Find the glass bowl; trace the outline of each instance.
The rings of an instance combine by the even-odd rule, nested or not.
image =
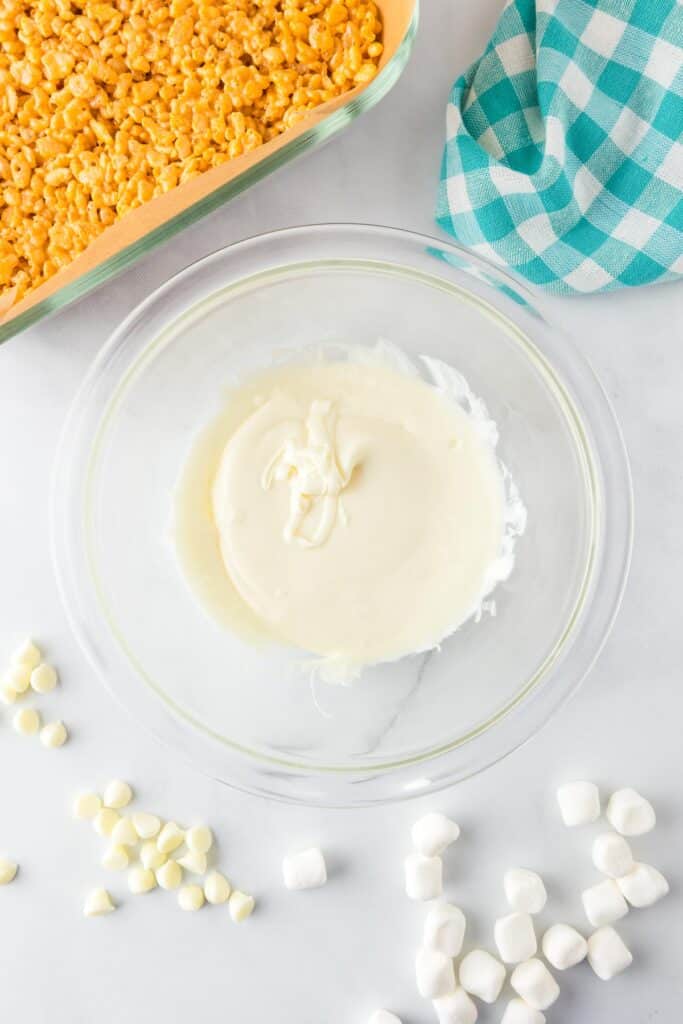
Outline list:
[[[628,463],[618,425],[599,381],[568,340],[536,307],[536,297],[502,271],[451,243],[383,227],[336,225],[291,229],[249,239],[206,257],[175,276],[140,305],[115,332],[96,360],[73,404],[58,452],[52,499],[53,557],[67,613],[79,641],[112,693],[169,745],[219,780],[249,791],[293,801],[345,806],[399,799],[449,785],[487,767],[530,737],[576,688],[598,655],[617,610],[627,574],[632,538],[632,495]],[[169,531],[174,488],[195,436],[220,408],[230,381],[274,357],[320,343],[372,344],[385,337],[413,356],[427,354],[461,370],[500,428],[499,456],[513,475],[528,511],[527,531],[517,544],[515,571],[495,592],[497,614],[467,623],[435,651],[369,669],[351,686],[304,680],[297,653],[251,646],[215,623],[195,601],[177,563]]]

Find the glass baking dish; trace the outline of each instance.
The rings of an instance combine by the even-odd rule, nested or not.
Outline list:
[[[0,296],[0,342],[7,340],[38,321],[87,294],[133,264],[137,259],[230,200],[291,160],[323,143],[381,100],[395,84],[406,66],[418,25],[419,0],[378,0],[384,23],[384,51],[378,75],[372,82],[319,107],[293,128],[255,150],[198,176],[139,208],[106,230],[69,265],[15,305],[6,309]]]

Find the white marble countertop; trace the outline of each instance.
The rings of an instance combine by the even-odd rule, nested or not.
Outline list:
[[[60,666],[65,686],[49,703],[73,728],[71,744],[51,754],[13,734],[6,711],[0,715],[1,850],[22,862],[17,883],[0,891],[0,1018],[20,1024],[133,1024],[194,1018],[208,1024],[362,1024],[378,1005],[395,1009],[406,1024],[426,1024],[435,1018],[415,992],[412,963],[423,912],[403,897],[402,866],[410,823],[431,805],[452,813],[463,825],[464,837],[449,862],[446,891],[472,915],[474,939],[490,945],[492,919],[503,911],[501,873],[515,862],[540,868],[561,903],[592,880],[588,833],[568,833],[558,824],[552,793],[554,781],[584,775],[609,786],[636,785],[653,798],[661,814],[658,830],[638,843],[638,851],[671,877],[673,897],[649,911],[632,912],[622,930],[637,960],[630,972],[606,985],[582,967],[563,977],[563,995],[548,1017],[555,1024],[675,1024],[683,1007],[683,934],[679,901],[683,872],[681,625],[676,593],[683,564],[681,541],[683,415],[682,284],[552,304],[599,373],[615,405],[631,455],[638,511],[634,563],[624,605],[607,647],[579,695],[531,743],[485,774],[432,799],[358,813],[295,809],[242,795],[202,778],[156,743],[115,705],[91,672],[68,629],[56,590],[48,550],[48,481],[56,440],[70,401],[89,364],[114,326],[160,282],[195,258],[243,236],[286,225],[331,220],[386,223],[434,233],[432,214],[443,133],[443,111],[450,81],[480,51],[503,0],[423,0],[422,25],[411,65],[389,98],[322,150],[296,163],[181,235],[95,295],[0,348],[0,538],[1,592],[0,649],[8,654],[17,635],[34,629]],[[215,824],[228,870],[262,896],[258,915],[238,929],[222,913],[180,914],[171,898],[129,898],[113,917],[91,922],[80,915],[84,891],[107,877],[98,865],[98,838],[68,818],[73,791],[116,775],[134,781],[145,804],[185,819],[205,818]],[[280,884],[280,857],[292,844],[320,843],[330,852],[331,883],[318,893],[288,895]],[[479,1019],[499,1021],[502,1003]]]

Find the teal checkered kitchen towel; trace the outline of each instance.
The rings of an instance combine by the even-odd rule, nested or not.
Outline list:
[[[663,280],[683,274],[683,0],[509,0],[483,56],[454,84],[448,108],[447,135],[436,220],[466,246],[514,269],[534,284],[554,293],[590,292]]]

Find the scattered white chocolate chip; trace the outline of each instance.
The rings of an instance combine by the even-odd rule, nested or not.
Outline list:
[[[606,815],[613,828],[622,835],[630,837],[642,835],[652,830],[656,823],[656,817],[654,809],[650,803],[636,791],[630,788],[625,788],[615,792],[609,799]]]
[[[501,1020],[501,1024],[545,1024],[546,1018],[542,1012],[533,1008],[521,998],[513,998],[507,1005],[503,1016]]]
[[[439,1024],[476,1024],[478,1017],[478,1010],[475,1004],[468,994],[462,987],[457,987],[454,992],[433,1001],[433,1005]]]
[[[129,865],[130,860],[129,853],[125,846],[121,845],[112,845],[104,854],[102,858],[102,864],[106,869],[120,871],[125,870]]]
[[[154,841],[148,841],[142,844],[140,852],[140,861],[145,869],[155,870],[164,865],[167,859],[167,855],[161,852]]]
[[[466,927],[466,919],[464,913],[456,906],[446,903],[438,903],[431,907],[425,919],[423,935],[423,946],[434,949],[451,958],[459,956],[462,949]]]
[[[93,826],[95,830],[99,835],[108,837],[112,835],[114,829],[120,818],[119,814],[114,810],[107,807],[102,807],[96,814],[93,820]]]
[[[14,862],[4,857],[0,857],[0,885],[5,885],[11,883],[16,876],[18,869],[18,865]]]
[[[19,734],[25,736],[33,735],[38,732],[41,722],[39,712],[32,708],[22,708],[15,712],[12,721],[13,728]]]
[[[498,999],[506,976],[506,970],[502,963],[485,950],[477,949],[467,954],[460,963],[459,976],[460,985],[468,993],[479,998],[486,1003],[493,1003]]]
[[[102,808],[102,802],[100,797],[96,793],[90,792],[81,792],[76,798],[73,805],[73,814],[75,818],[83,820],[88,819],[94,819],[98,813]]]
[[[542,879],[538,874],[530,870],[522,868],[508,869],[504,877],[504,889],[507,901],[512,909],[521,913],[534,914],[540,913],[546,905],[547,899],[547,893]]]
[[[25,665],[32,669],[39,665],[42,658],[41,651],[30,638],[26,638],[18,648],[14,652],[11,659],[12,663],[16,665]]]
[[[615,929],[610,926],[606,926],[597,930],[588,940],[588,960],[594,972],[601,980],[608,981],[629,967],[633,959],[632,955]]]
[[[0,683],[0,699],[4,704],[9,705],[15,703],[19,696],[9,680],[4,678]]]
[[[111,835],[112,841],[115,845],[128,846],[135,846],[139,838],[137,833],[130,818],[126,817],[120,817],[113,829]]]
[[[104,793],[104,803],[105,807],[116,810],[122,809],[129,804],[132,798],[132,790],[127,782],[116,779],[109,782],[105,788]]]
[[[385,1010],[376,1010],[371,1016],[367,1024],[402,1024],[401,1020],[394,1014]]]
[[[558,970],[565,970],[576,965],[585,959],[588,949],[586,940],[577,930],[567,924],[559,923],[550,927],[545,933],[542,940],[542,948],[544,955],[550,964]]]
[[[198,911],[204,904],[204,893],[200,885],[193,884],[184,886],[178,891],[178,903],[181,909],[187,911]]]
[[[213,844],[213,836],[211,830],[205,826],[193,826],[186,831],[185,836],[185,842],[189,850],[195,853],[202,854],[206,854],[211,848]]]
[[[229,898],[231,891],[231,886],[227,879],[219,871],[212,871],[205,880],[204,885],[204,892],[207,902],[213,905],[219,905],[225,903]]]
[[[178,888],[182,881],[182,869],[178,863],[171,859],[160,865],[156,870],[156,878],[160,887],[165,890],[173,890]]]
[[[84,905],[84,914],[87,917],[100,916],[110,913],[115,910],[115,906],[108,891],[103,888],[95,888],[88,893]]]
[[[132,824],[139,838],[145,840],[151,839],[159,833],[161,826],[161,821],[156,815],[145,812],[137,812],[132,815]]]
[[[327,879],[326,863],[322,852],[318,847],[313,847],[295,854],[285,856],[282,863],[282,870],[284,883],[287,889],[295,891],[321,887],[326,883]]]
[[[532,918],[526,913],[515,912],[497,920],[494,926],[494,937],[502,962],[509,964],[517,964],[532,958],[537,953],[537,941]]]
[[[155,888],[157,883],[154,872],[141,866],[133,866],[128,873],[128,885],[131,892],[135,894],[143,894],[148,892]]]
[[[556,1001],[560,993],[559,986],[547,967],[540,960],[533,958],[517,966],[511,975],[510,982],[511,986],[519,996],[535,1010],[544,1011]]]
[[[452,959],[433,949],[423,948],[417,951],[415,963],[417,987],[420,994],[425,999],[434,1000],[455,991],[455,975]]]
[[[56,687],[58,679],[57,673],[54,667],[48,663],[43,662],[30,672],[30,685],[33,690],[40,694],[45,694],[52,691]]]
[[[458,839],[460,832],[459,826],[443,814],[436,812],[431,812],[420,818],[413,826],[411,834],[414,847],[416,851],[426,857],[432,857],[439,856],[451,844]]]
[[[440,857],[426,857],[418,853],[414,853],[405,858],[404,864],[405,872],[405,886],[408,897],[412,900],[425,901],[435,899],[441,896],[443,887],[442,874],[442,862]]]
[[[190,873],[198,875],[204,875],[207,869],[207,858],[205,853],[189,850],[186,854],[181,857],[177,858],[177,863],[184,869]]]
[[[635,908],[644,908],[650,906],[669,893],[669,885],[666,879],[655,867],[642,863],[635,863],[632,870],[617,880],[620,891],[630,905]]]
[[[19,664],[12,667],[7,674],[6,679],[7,683],[12,687],[16,694],[24,694],[28,689],[30,684],[31,674],[31,670],[28,666]]]
[[[162,828],[157,838],[157,847],[163,853],[169,854],[178,848],[184,841],[184,831],[174,822],[172,821],[165,824]]]
[[[595,838],[592,848],[592,859],[595,866],[602,873],[612,878],[618,878],[628,873],[635,866],[630,845],[624,837],[616,833],[605,833]]]
[[[626,915],[628,911],[628,906],[615,880],[607,879],[587,889],[582,894],[582,900],[587,918],[591,924],[596,928],[613,923]]]
[[[66,727],[62,721],[57,721],[46,724],[40,731],[40,740],[43,746],[48,749],[56,749],[62,747],[66,742],[68,738],[68,733]]]
[[[601,809],[599,791],[595,784],[583,781],[579,781],[562,785],[557,792],[557,798],[564,824],[570,827],[593,823],[599,818]]]
[[[240,923],[250,916],[253,911],[255,905],[255,901],[253,897],[238,890],[233,890],[228,901],[228,906],[231,917],[234,922]]]

